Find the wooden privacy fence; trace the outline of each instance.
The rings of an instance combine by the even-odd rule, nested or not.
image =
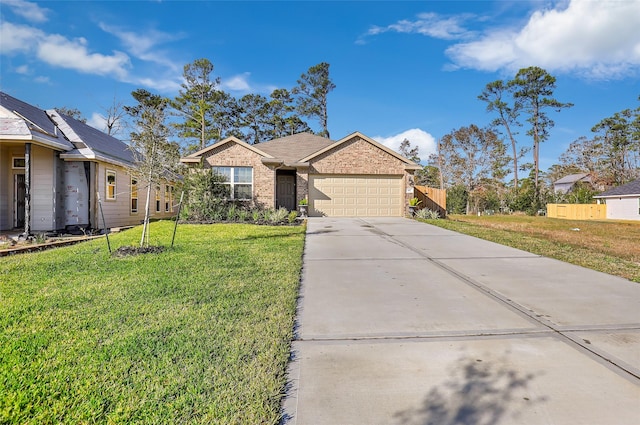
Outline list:
[[[577,220],[606,220],[606,205],[602,204],[547,204],[547,216],[551,218],[555,218]]]
[[[420,208],[426,208],[438,212],[441,217],[446,217],[446,190],[444,190],[423,186],[414,186],[414,196],[422,201],[419,205]]]

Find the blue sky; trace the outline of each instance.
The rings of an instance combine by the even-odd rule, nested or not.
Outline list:
[[[263,1],[259,2],[177,1],[48,1],[2,0],[0,7],[0,89],[28,103],[47,108],[64,106],[78,108],[96,126],[101,126],[99,115],[116,100],[132,105],[131,91],[141,87],[166,96],[175,96],[180,85],[183,66],[198,58],[208,58],[215,66],[214,74],[222,79],[222,88],[238,97],[250,92],[267,95],[275,88],[292,88],[301,74],[317,63],[328,62],[336,89],[329,95],[329,130],[334,140],[359,131],[395,148],[405,137],[420,148],[421,158],[427,159],[436,139],[463,125],[487,125],[492,118],[477,97],[486,84],[495,80],[512,78],[521,67],[540,66],[557,78],[556,99],[576,104],[573,108],[551,115],[556,124],[540,153],[543,170],[553,164],[570,143],[581,136],[589,136],[592,125],[622,109],[638,107],[640,91],[640,0],[548,1]],[[530,142],[523,133],[518,138],[523,147]]]

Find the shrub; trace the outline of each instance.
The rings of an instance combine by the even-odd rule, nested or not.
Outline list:
[[[298,214],[296,211],[290,211],[287,218],[290,224],[294,222],[295,222],[296,218],[297,218]]]
[[[241,208],[237,210],[237,215],[238,221],[243,222],[247,221],[247,219],[249,216],[249,211],[243,208]]]
[[[288,217],[289,213],[289,211],[285,208],[282,208],[282,207],[272,213],[269,221],[274,224],[282,222]]]
[[[185,198],[182,211],[182,219],[194,221],[204,221],[213,219],[226,215],[228,191],[228,185],[220,184],[227,180],[223,177],[212,173],[208,170],[202,169],[196,169],[188,173],[184,179]]]
[[[425,219],[430,219],[432,220],[441,218],[440,217],[439,212],[424,208],[416,212],[415,216],[416,218]]]
[[[236,221],[238,217],[238,210],[235,204],[231,203],[228,207],[227,212],[227,220],[230,221]]]

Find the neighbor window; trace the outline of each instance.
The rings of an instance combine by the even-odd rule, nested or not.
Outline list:
[[[161,211],[161,207],[160,190],[161,192],[160,186],[156,186],[155,191],[155,203],[156,205],[155,209],[156,213],[160,213]]]
[[[226,178],[225,184],[229,185],[229,191],[231,199],[238,200],[248,200],[252,199],[253,173],[252,167],[213,167],[213,172]]]
[[[14,157],[12,163],[12,168],[15,169],[25,169],[25,165],[26,165],[24,157]]]
[[[168,185],[165,185],[165,212],[170,212],[172,203],[172,197],[173,187]]]
[[[112,200],[116,200],[116,172],[111,170],[106,170],[106,199]]]
[[[138,211],[138,184],[136,179],[132,177],[131,180],[131,213],[137,213]]]

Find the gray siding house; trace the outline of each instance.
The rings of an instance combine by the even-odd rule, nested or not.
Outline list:
[[[608,190],[594,197],[600,203],[606,203],[607,207],[607,219],[634,220],[640,220],[640,179],[628,183]]]
[[[54,110],[42,110],[0,91],[0,230],[24,229],[25,233],[68,230],[72,228],[99,229],[139,224],[144,217],[143,192],[147,185],[133,177],[130,171],[135,165],[132,153],[125,143],[73,118],[62,115]],[[152,188],[152,205],[151,212],[155,218],[170,217],[174,215],[172,185],[162,184]],[[101,200],[104,213],[104,221],[99,213],[98,196]]]

